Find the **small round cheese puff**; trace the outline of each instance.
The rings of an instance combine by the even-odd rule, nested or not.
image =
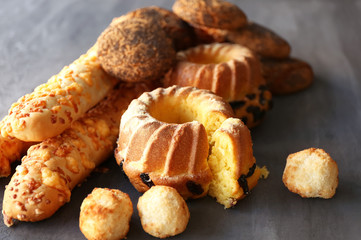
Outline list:
[[[79,221],[79,226],[81,231],[88,240],[116,240],[125,238],[129,230],[129,224],[133,211],[133,205],[128,195],[119,190],[104,188],[96,188],[82,202]]]
[[[137,206],[142,226],[145,232],[155,237],[164,238],[176,235],[181,233],[185,230],[189,220],[190,214],[186,203],[179,193],[172,187],[157,185],[159,186],[154,186],[146,192],[140,197]]]
[[[309,198],[316,197],[328,199],[333,197],[336,191],[338,184],[338,167],[336,162],[322,149],[311,148],[290,155],[288,156],[286,166],[283,175],[283,182],[290,191],[298,194],[304,198]]]

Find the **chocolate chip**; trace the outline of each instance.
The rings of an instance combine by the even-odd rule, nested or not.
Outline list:
[[[153,185],[154,187],[154,184],[147,173],[141,173],[140,176],[141,179],[144,184],[146,184],[150,189]]]
[[[125,172],[124,171],[123,166],[124,162],[124,158],[120,163],[119,165],[123,174],[123,176],[127,179],[129,179]]]
[[[230,102],[230,104],[233,109],[237,109],[243,107],[246,103],[246,101],[233,101],[235,102]]]
[[[204,191],[201,185],[196,183],[192,181],[188,181],[186,184],[187,187],[190,192],[196,195],[199,195],[203,193]]]
[[[257,122],[263,119],[264,115],[265,115],[265,111],[260,109],[260,107],[256,106],[251,106],[253,105],[249,106],[248,106],[246,110],[248,113],[252,113],[253,117],[253,122]]]
[[[265,85],[261,85],[260,87],[259,85],[259,90],[263,91],[268,90],[268,87]]]
[[[245,116],[241,118],[241,120],[246,126],[247,124],[248,118]]]
[[[255,99],[256,98],[256,94],[247,94],[246,97],[251,100]]]
[[[253,164],[251,168],[249,168],[249,170],[246,176],[246,178],[247,178],[253,175],[256,168],[256,164]]]
[[[238,180],[239,185],[241,186],[245,195],[249,195],[250,193],[249,187],[248,184],[247,178],[252,176],[253,175],[256,168],[256,164],[253,164],[251,168],[249,168],[249,170],[247,174],[246,175],[242,174]]]
[[[250,193],[247,180],[246,177],[246,175],[242,174],[240,178],[238,180],[239,185],[241,186],[245,195],[249,195]]]

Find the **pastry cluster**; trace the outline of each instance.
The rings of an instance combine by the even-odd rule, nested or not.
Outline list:
[[[139,199],[137,207],[143,230],[156,238],[164,238],[176,235],[185,231],[190,215],[185,199],[200,198],[209,195],[226,208],[232,207],[256,186],[259,178],[268,174],[267,170],[258,167],[253,152],[253,145],[249,129],[261,123],[265,115],[272,107],[272,94],[289,94],[306,88],[313,82],[313,72],[309,64],[290,56],[291,50],[289,43],[272,31],[247,19],[246,14],[236,5],[220,0],[176,0],[172,11],[153,6],[135,10],[114,19],[101,34],[93,47],[68,66],[12,105],[7,116],[0,122],[0,176],[10,176],[10,164],[19,158],[27,151],[5,190],[2,210],[5,225],[12,226],[14,220],[36,222],[50,217],[63,205],[70,200],[72,189],[84,180],[95,168],[115,152],[116,160],[137,190],[145,193]],[[127,194],[115,189],[97,188],[83,200],[80,211],[79,227],[87,239],[121,239],[127,237],[133,212],[133,204]],[[304,197],[332,198],[335,193],[338,183],[338,170],[336,162],[322,150],[313,148],[289,155],[283,177],[283,182],[288,189]]]

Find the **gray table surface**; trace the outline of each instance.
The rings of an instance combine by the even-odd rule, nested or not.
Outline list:
[[[315,74],[315,81],[312,87],[300,93],[274,98],[274,107],[262,125],[252,130],[255,156],[259,165],[266,165],[270,171],[268,180],[261,180],[250,196],[240,202],[235,208],[226,210],[209,197],[188,202],[191,218],[186,231],[173,239],[360,239],[361,233],[361,93],[361,59],[360,55],[361,37],[361,1],[313,0],[298,1],[294,0],[243,0],[235,1],[246,13],[250,19],[271,28],[289,41],[292,46],[292,55],[308,61],[313,67]],[[136,8],[153,4],[169,8],[174,1],[162,0],[155,1],[95,0],[80,1],[64,0],[18,0],[12,1],[0,0],[0,115],[4,116],[11,104],[24,94],[28,93],[88,49],[113,18]],[[78,228],[79,207],[84,197],[95,187],[105,187],[116,188],[129,193],[135,207],[140,196],[122,175],[114,160],[110,159],[104,164],[111,170],[104,174],[95,173],[72,192],[72,200],[49,219],[36,223],[21,223],[10,229],[0,222],[0,239],[85,239]],[[325,149],[339,165],[339,185],[336,195],[331,200],[317,199],[304,199],[288,191],[282,183],[282,174],[288,154],[310,147],[319,147]],[[132,218],[128,239],[153,239],[142,230],[136,208]],[[2,178],[0,182],[0,201],[3,196],[3,190],[10,178]]]

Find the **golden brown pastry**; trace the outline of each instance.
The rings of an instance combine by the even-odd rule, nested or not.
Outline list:
[[[6,177],[10,175],[11,171],[11,163],[17,160],[20,160],[21,157],[32,144],[33,143],[27,143],[10,136],[6,137],[4,137],[0,136],[0,177]],[[1,129],[3,125],[3,121],[0,121],[0,129]]]
[[[31,147],[16,170],[5,190],[2,210],[5,224],[10,227],[13,223],[13,219],[24,221],[39,221],[49,217],[63,205],[70,200],[71,190],[86,178],[95,167],[107,159],[113,152],[118,135],[120,118],[131,100],[137,97],[148,88],[143,85],[135,85],[122,83],[94,108],[89,111],[84,117],[72,123],[71,127],[58,136],[46,140],[41,143]]]
[[[314,76],[312,68],[307,62],[295,58],[277,59],[267,59],[261,58],[262,65],[263,75],[267,82],[268,87],[273,94],[281,95],[294,93],[305,89],[309,87],[313,82]]]
[[[181,233],[186,229],[190,216],[187,204],[178,192],[174,188],[166,186],[154,186],[143,194],[139,199],[137,206],[142,226],[145,232],[157,238],[165,238],[177,235]]]
[[[208,140],[225,119],[233,116],[233,112],[230,106],[220,97],[215,95],[209,91],[188,87],[173,86],[168,88],[159,88],[149,93],[145,93],[131,103],[121,120],[118,144],[115,155],[118,164],[122,164],[124,171],[135,188],[140,192],[144,192],[154,185],[165,185],[173,187],[185,198],[197,198],[207,195],[208,187],[212,179],[212,174],[207,163],[207,159],[209,152],[209,144]]]
[[[260,171],[253,156],[253,150],[251,137],[249,129],[244,125],[240,119],[234,118],[230,118],[223,122],[219,129],[212,135],[212,147],[208,162],[213,175],[213,179],[210,185],[208,194],[216,199],[221,204],[228,208],[236,205],[237,201],[250,194],[250,190],[257,185],[258,180],[260,176]]]
[[[175,13],[184,20],[192,24],[213,28],[224,29],[236,29],[245,26],[247,22],[247,18],[243,11],[233,4],[222,0],[176,0],[172,8]]]
[[[105,71],[111,75],[127,82],[146,82],[150,83],[159,79],[172,67],[175,62],[175,51],[172,41],[161,27],[153,22],[143,18],[133,17],[125,17],[115,21],[106,29],[102,33],[98,39],[98,53],[101,64]]]
[[[51,137],[57,136],[70,126],[75,121],[84,115],[84,113],[99,102],[114,86],[118,82],[113,78],[106,74],[100,66],[97,55],[97,44],[87,52],[68,66],[64,67],[58,74],[50,78],[48,82],[37,87],[33,93],[24,96],[11,106],[9,113],[4,119],[4,125],[1,129],[1,133],[3,137],[12,136],[23,141],[32,142],[39,142]]]
[[[133,210],[133,206],[128,194],[116,189],[100,188],[95,188],[83,201],[80,208],[79,226],[81,231],[88,240],[117,240],[126,238],[126,236],[129,230],[129,225]]]
[[[193,86],[198,88],[210,90],[224,99],[229,102],[234,109],[237,117],[241,118],[248,127],[253,127],[259,124],[263,119],[266,112],[272,107],[272,95],[267,89],[265,80],[262,75],[261,65],[259,59],[248,49],[237,44],[223,43],[212,43],[214,44],[201,45],[177,53],[177,65],[165,75],[163,83],[166,88],[173,85],[186,86]]]
[[[336,189],[338,185],[338,167],[336,162],[322,149],[311,148],[295,153],[291,154],[288,156],[282,179],[284,184],[290,191],[298,194],[304,198],[314,198],[316,197],[328,199],[333,197],[336,192]]]
[[[290,54],[291,48],[288,42],[280,36],[271,30],[259,24],[253,22],[249,22],[246,26],[232,31],[227,31],[225,35],[227,41],[245,46],[252,50],[257,54],[262,57],[275,58],[280,59],[287,58]]]

